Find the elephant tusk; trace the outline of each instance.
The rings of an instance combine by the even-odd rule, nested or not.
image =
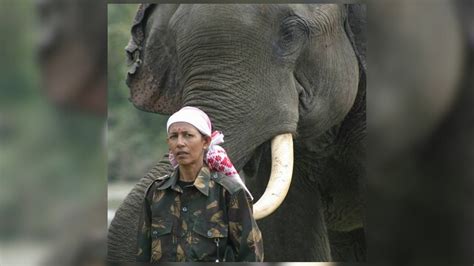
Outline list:
[[[289,134],[282,134],[274,137],[271,142],[272,165],[270,178],[266,189],[263,195],[255,204],[253,208],[253,214],[255,219],[261,219],[273,213],[281,204],[287,195],[291,182],[293,170],[293,142],[292,135],[288,133]]]

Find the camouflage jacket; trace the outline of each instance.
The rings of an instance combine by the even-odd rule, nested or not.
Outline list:
[[[263,261],[263,243],[260,231],[252,214],[252,205],[242,186],[223,175],[212,172],[204,165],[193,184],[181,188],[177,181],[179,176],[177,169],[172,174],[156,179],[146,191],[143,207],[138,226],[137,261],[151,262],[196,261]]]

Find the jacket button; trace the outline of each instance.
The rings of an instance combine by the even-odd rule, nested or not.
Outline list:
[[[182,211],[184,212],[188,212],[186,211],[188,210],[186,206],[184,206],[183,208],[182,206]]]
[[[212,233],[210,229],[207,233],[207,236],[210,237],[212,236]]]

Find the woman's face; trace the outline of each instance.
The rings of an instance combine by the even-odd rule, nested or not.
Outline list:
[[[169,128],[167,141],[169,148],[171,152],[175,157],[177,161],[180,166],[185,166],[194,164],[198,164],[202,163],[204,154],[204,150],[209,146],[210,139],[202,136],[201,134],[195,127],[188,123],[184,122],[177,122],[172,124]]]

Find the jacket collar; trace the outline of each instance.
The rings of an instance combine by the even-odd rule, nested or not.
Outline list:
[[[201,169],[193,184],[193,186],[197,188],[200,192],[207,196],[209,195],[209,193],[210,171],[209,169],[205,164]],[[163,190],[169,188],[170,188],[178,192],[183,193],[183,189],[177,184],[177,181],[179,177],[179,167],[177,167],[173,172],[168,180],[161,185],[158,189]]]

